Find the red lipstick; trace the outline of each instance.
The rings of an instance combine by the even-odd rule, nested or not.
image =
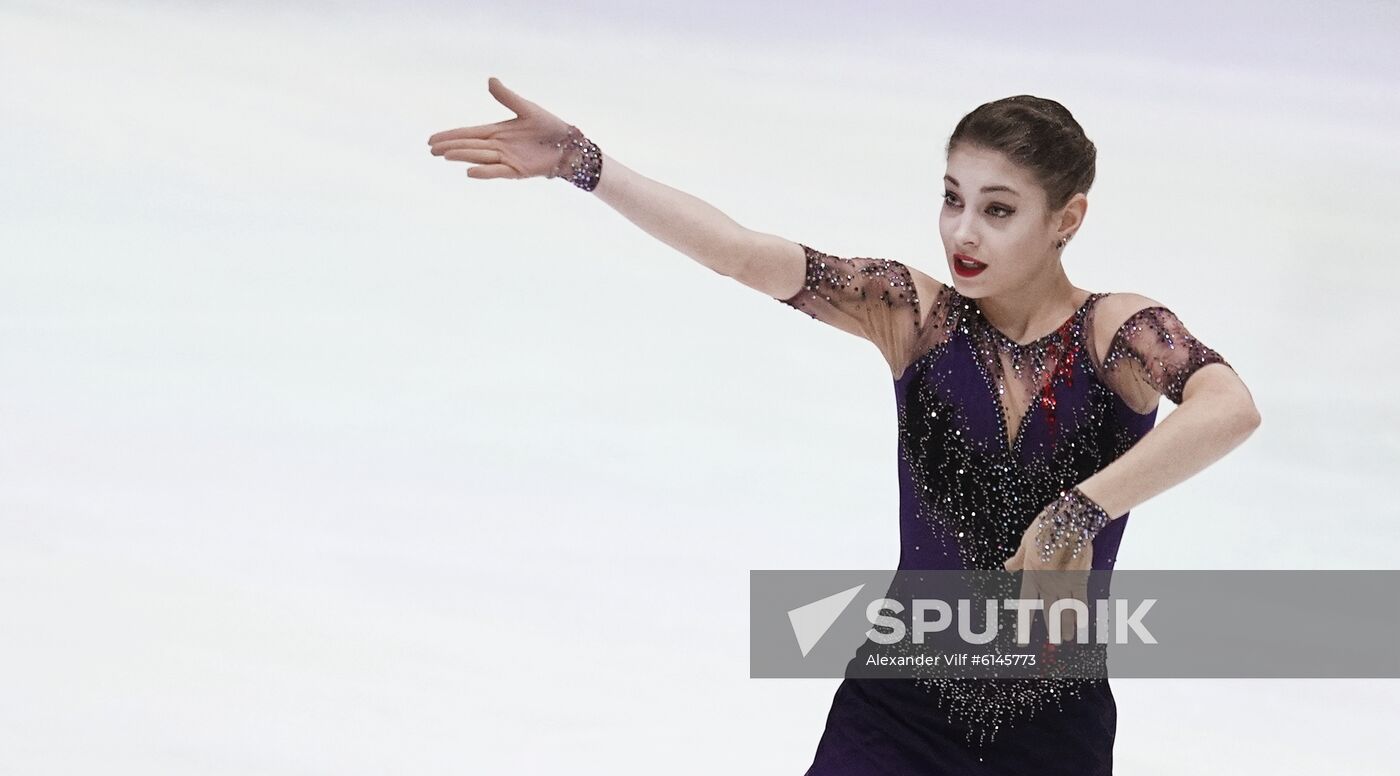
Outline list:
[[[953,268],[955,273],[961,277],[973,277],[979,274],[986,269],[988,265],[964,254],[956,253],[953,256]]]

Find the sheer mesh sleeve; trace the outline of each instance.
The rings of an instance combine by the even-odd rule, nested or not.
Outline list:
[[[1149,306],[1129,316],[1115,333],[1103,360],[1101,371],[1109,386],[1135,409],[1152,408],[1162,395],[1177,404],[1181,403],[1186,382],[1197,370],[1211,363],[1221,363],[1233,367],[1217,352],[1194,337],[1174,313],[1164,306]]]
[[[818,320],[871,341],[879,348],[896,376],[902,373],[914,355],[921,335],[920,303],[910,267],[896,260],[864,257],[845,258],[829,255],[799,243],[805,252],[806,270],[804,287],[791,297],[780,301]],[[947,296],[948,286],[938,283],[939,293],[933,303],[940,306]]]

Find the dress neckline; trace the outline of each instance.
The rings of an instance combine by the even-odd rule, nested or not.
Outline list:
[[[981,323],[996,338],[1006,345],[1015,350],[1022,350],[1046,343],[1057,335],[1068,325],[1081,315],[1097,297],[1103,295],[1098,292],[1090,292],[1083,302],[1062,322],[1049,332],[1031,341],[1024,343],[1018,343],[992,324],[986,317],[976,299],[963,296],[959,294],[967,303]]]

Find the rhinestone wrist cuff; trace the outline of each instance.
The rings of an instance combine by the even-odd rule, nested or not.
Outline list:
[[[570,125],[567,135],[554,145],[561,150],[560,160],[547,178],[563,177],[581,189],[591,192],[596,188],[600,179],[602,163],[602,155],[598,146],[586,138],[577,127]]]
[[[1036,538],[1041,560],[1047,562],[1061,549],[1070,548],[1071,558],[1076,557],[1085,545],[1110,521],[1110,517],[1102,507],[1084,494],[1076,486],[1061,492],[1059,497],[1047,507],[1042,515],[1041,526]]]

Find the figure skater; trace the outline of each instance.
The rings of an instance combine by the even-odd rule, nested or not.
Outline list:
[[[610,157],[576,128],[490,78],[487,89],[516,118],[436,133],[429,138],[431,154],[470,165],[471,179],[560,178],[594,195],[652,236],[707,267],[823,322],[874,343],[888,364],[897,396],[901,570],[1111,571],[1130,509],[1199,472],[1247,439],[1261,421],[1249,391],[1225,358],[1193,336],[1167,306],[1137,293],[1090,292],[1070,283],[1061,257],[1084,222],[1097,149],[1064,105],[1024,94],[982,104],[959,121],[948,140],[939,231],[951,286],[895,259],[830,255],[808,245],[747,229],[704,201],[636,173]],[[1111,774],[1117,713],[1107,678],[1005,679],[870,679],[846,677],[837,689],[808,776],[922,774]],[[1154,428],[1162,395],[1179,407]]]

